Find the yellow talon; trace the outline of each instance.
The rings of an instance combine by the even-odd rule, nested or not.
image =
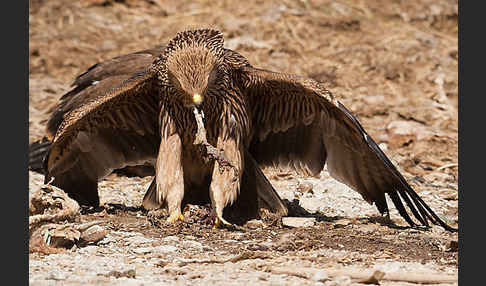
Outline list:
[[[230,223],[225,220],[224,218],[216,217],[215,220],[213,227],[213,229],[216,229],[222,226],[232,226],[234,225]]]
[[[218,217],[217,219],[216,217],[214,224],[212,228],[214,230],[218,228],[220,224]]]
[[[177,222],[178,221],[183,221],[184,217],[182,214],[171,214],[167,220],[168,223],[172,223],[173,224]]]

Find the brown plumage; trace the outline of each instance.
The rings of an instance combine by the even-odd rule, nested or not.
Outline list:
[[[308,175],[317,175],[327,165],[331,175],[361,194],[366,201],[374,203],[382,214],[389,214],[385,194],[389,195],[402,217],[412,226],[417,226],[404,207],[403,200],[420,225],[439,224],[450,231],[456,231],[443,222],[414,191],[352,114],[320,83],[308,78],[254,68],[237,52],[223,48],[223,35],[211,28],[180,32],[164,47],[128,55],[95,65],[75,80],[76,88],[62,97],[48,124],[48,132],[54,138],[46,159],[46,182],[54,176],[54,183],[83,203],[98,205],[97,182],[115,169],[133,165],[154,164],[156,175],[143,201],[145,208],[168,207],[170,215],[169,222],[181,218],[181,206],[187,202],[201,202],[209,198],[220,221],[224,221],[223,216],[234,214],[254,212],[261,205],[285,216],[287,210],[258,166],[286,167]],[[193,143],[197,128],[192,108],[203,111],[209,144],[223,149],[227,157],[237,171],[227,170],[220,172],[216,162],[205,162]]]

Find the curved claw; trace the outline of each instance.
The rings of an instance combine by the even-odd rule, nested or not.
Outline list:
[[[171,214],[167,220],[167,222],[173,224],[177,222],[178,221],[183,221],[184,217],[182,214],[173,213],[175,214]]]
[[[224,218],[217,216],[215,219],[214,226],[213,224],[213,229],[215,229],[226,226],[227,227],[233,227],[235,226],[224,219]]]

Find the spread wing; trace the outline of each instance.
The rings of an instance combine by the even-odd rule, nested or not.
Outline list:
[[[146,70],[123,80],[115,76],[107,77],[117,79],[97,87],[89,94],[83,94],[89,87],[80,93],[78,99],[74,94],[73,99],[79,100],[78,104],[73,104],[68,112],[64,114],[62,120],[58,125],[51,147],[45,161],[47,173],[45,178],[47,182],[54,176],[53,184],[62,188],[72,196],[82,203],[93,205],[99,204],[97,189],[97,182],[114,170],[125,166],[138,165],[153,161],[156,157],[160,140],[159,133],[157,128],[159,91],[154,71]]]
[[[78,108],[94,98],[104,96],[104,91],[112,87],[118,86],[124,81],[131,77],[133,74],[142,72],[147,69],[157,56],[163,52],[166,46],[158,46],[151,49],[145,50],[113,58],[96,64],[92,66],[85,72],[77,77],[73,83],[74,88],[62,96],[57,104],[52,109],[48,111],[51,115],[47,124],[46,132],[49,139],[53,138],[65,115],[74,109]]]
[[[355,117],[319,83],[311,79],[291,75],[272,72],[247,66],[242,69],[240,86],[247,98],[252,113],[253,135],[250,147],[250,152],[260,164],[268,166],[288,167],[305,174],[317,175],[326,163],[330,174],[339,181],[347,185],[362,195],[365,200],[376,205],[381,214],[389,214],[385,194],[389,195],[400,214],[412,227],[417,225],[407,212],[402,201],[406,203],[416,219],[424,226],[429,226],[428,221],[440,225],[449,230],[456,230],[445,224],[415,192],[379,147],[366,132]]]

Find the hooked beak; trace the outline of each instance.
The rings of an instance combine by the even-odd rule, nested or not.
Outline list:
[[[203,100],[203,96],[202,95],[198,93],[194,93],[192,99],[193,103],[197,106],[200,106]]]

